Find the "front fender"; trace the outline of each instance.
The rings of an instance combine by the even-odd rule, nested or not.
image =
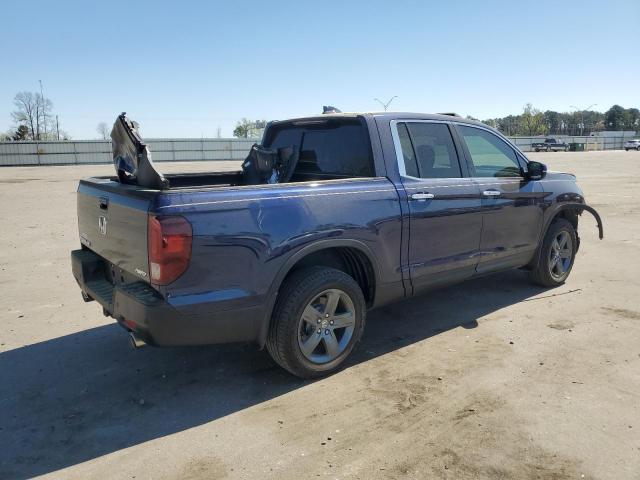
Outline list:
[[[599,233],[599,238],[603,240],[603,224],[600,216],[596,210],[592,207],[585,204],[579,203],[569,202],[571,203],[562,203],[555,211],[553,215],[549,218],[548,222],[545,226],[545,232],[552,220],[556,217],[559,212],[566,210],[576,210],[578,214],[581,214],[584,210],[592,214],[596,220]]]
[[[594,208],[583,204],[584,205],[580,205],[580,208],[587,211],[593,215],[596,220],[599,232],[599,239],[603,239],[603,226],[602,221],[600,216]]]
[[[603,224],[600,216],[594,208],[584,204],[575,202],[567,202],[559,205],[548,218],[543,228],[542,232],[546,233],[553,219],[556,218],[559,213],[565,210],[573,210],[580,214],[584,211],[587,211],[593,215],[596,220],[599,233],[599,238],[603,240]],[[532,261],[533,262],[539,260],[540,250],[544,238],[544,234],[540,238],[540,243]]]

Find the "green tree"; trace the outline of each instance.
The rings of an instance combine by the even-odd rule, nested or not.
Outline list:
[[[529,103],[524,106],[522,117],[522,124],[525,129],[527,135],[532,136],[546,133],[547,129],[544,121],[544,117],[541,111],[533,107],[532,104]]]
[[[29,128],[25,125],[19,125],[12,137],[12,140],[17,141],[21,141],[29,139],[30,131],[29,133]]]
[[[543,121],[547,126],[550,133],[555,134],[560,132],[562,126],[561,119],[561,115],[557,112],[548,110],[543,113]]]
[[[265,120],[249,120],[243,117],[242,120],[238,121],[234,130],[233,133],[234,136],[240,138],[254,138],[258,136],[260,131],[266,127],[267,121]]]
[[[608,130],[623,130],[624,126],[625,116],[625,109],[619,105],[615,104],[605,113],[605,128]]]
[[[636,108],[626,108],[623,118],[624,124],[624,129],[633,130],[640,128],[640,111]]]

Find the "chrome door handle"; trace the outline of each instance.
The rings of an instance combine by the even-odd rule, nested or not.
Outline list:
[[[435,198],[435,195],[431,193],[415,193],[411,195],[411,199],[414,200],[420,200],[422,201]]]
[[[490,197],[496,197],[501,195],[501,192],[497,190],[486,190],[482,192],[483,196]]]

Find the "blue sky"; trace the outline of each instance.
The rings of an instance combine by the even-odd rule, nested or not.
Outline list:
[[[110,124],[122,110],[141,123],[145,137],[188,137],[215,136],[219,126],[223,136],[230,136],[236,121],[242,117],[276,119],[319,113],[326,103],[348,111],[379,111],[373,97],[385,99],[397,94],[390,110],[428,112],[452,111],[485,119],[519,112],[527,101],[541,109],[570,110],[570,105],[587,106],[597,102],[596,109],[605,110],[614,103],[640,108],[640,1],[453,1],[272,1],[264,2],[243,1],[231,2],[70,2],[4,2],[0,16],[0,132],[10,128],[13,96],[20,90],[37,90],[42,79],[46,96],[52,99],[62,127],[75,138],[97,138],[96,125],[103,120]]]

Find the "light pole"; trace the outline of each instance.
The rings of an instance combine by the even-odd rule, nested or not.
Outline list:
[[[396,97],[397,99],[397,96],[394,96],[390,98],[388,102],[385,103],[377,98],[374,98],[374,101],[376,101],[381,104],[384,109],[386,112],[389,106]]]
[[[40,79],[39,81],[40,89],[42,105],[43,111],[42,110],[43,116],[43,125],[45,138],[46,140],[46,133],[47,135],[46,127],[47,129],[46,122],[46,109],[43,91],[42,81]]]
[[[579,110],[581,117],[580,132],[580,136],[583,136],[584,124],[584,111],[588,111],[593,107],[597,105],[598,104],[593,104],[583,109],[578,107],[579,106],[570,105],[570,108],[574,108],[577,113]]]

